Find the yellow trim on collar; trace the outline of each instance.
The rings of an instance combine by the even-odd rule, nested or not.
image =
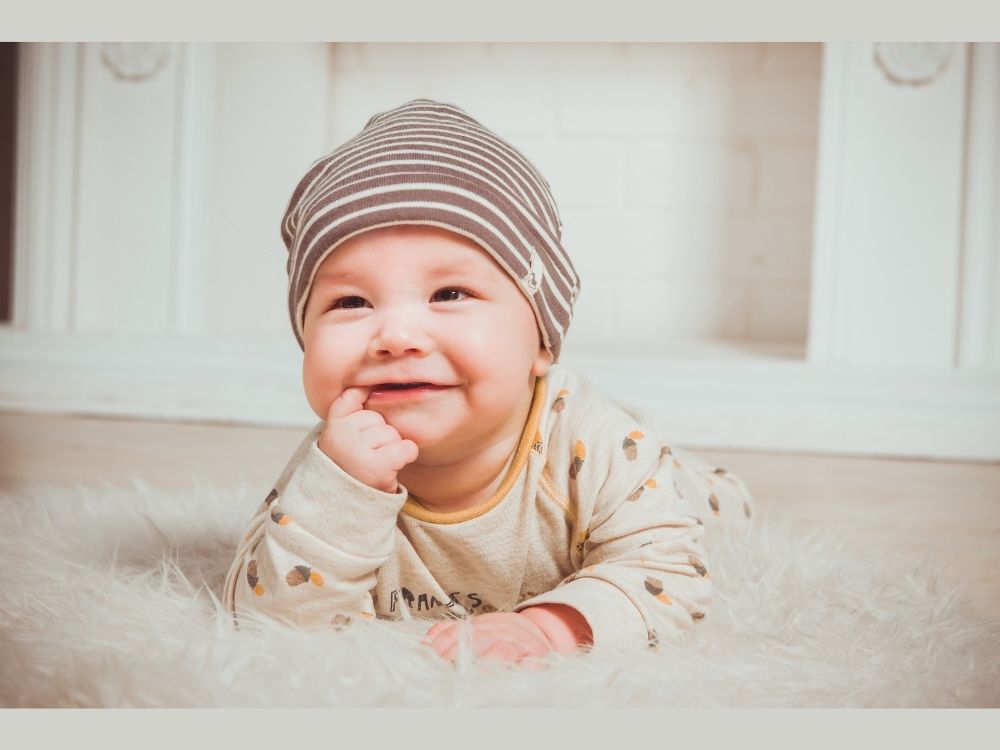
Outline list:
[[[535,435],[546,396],[546,376],[541,376],[536,378],[531,407],[511,465],[501,484],[491,498],[481,505],[463,510],[451,512],[439,512],[428,510],[410,496],[406,501],[401,511],[418,520],[440,524],[454,524],[473,519],[486,513],[500,503],[508,493],[517,479],[534,442]]]

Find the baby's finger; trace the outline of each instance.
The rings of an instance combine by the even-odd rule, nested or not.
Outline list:
[[[362,409],[371,389],[367,387],[357,386],[348,388],[341,393],[332,403],[327,414],[327,421],[344,417]]]
[[[455,624],[439,622],[426,632],[420,643],[431,647],[436,651],[441,650],[434,645],[439,642],[439,639]]]
[[[457,625],[457,621],[453,620],[445,619],[444,620],[440,620],[433,624],[425,633],[425,640],[428,642],[438,635],[440,633]]]
[[[374,450],[389,444],[400,441],[400,437],[398,431],[390,425],[384,424],[376,424],[362,429],[360,433],[360,444],[365,445]]]
[[[419,448],[412,440],[401,440],[386,444],[376,449],[375,453],[386,460],[386,465],[394,471],[398,471],[402,468],[416,459],[419,453]]]
[[[477,657],[484,660],[491,660],[517,662],[521,659],[522,655],[521,649],[509,641],[495,641]]]
[[[372,427],[387,426],[383,416],[377,412],[370,410],[362,409],[335,420],[339,423],[346,429],[352,432],[360,432]]]
[[[519,661],[519,665],[524,669],[528,671],[541,671],[547,668],[546,662],[542,659],[536,656],[528,655]]]
[[[430,640],[429,644],[432,649],[440,655],[442,655],[458,642],[457,628],[451,628],[439,632],[435,637]]]
[[[460,642],[456,641],[443,651],[440,654],[441,658],[454,664],[457,663],[461,650],[461,646]]]
[[[457,623],[455,627],[440,635],[435,643],[435,647],[439,654],[447,661],[455,662],[463,651],[475,653],[477,640],[481,645],[483,636],[463,623]]]

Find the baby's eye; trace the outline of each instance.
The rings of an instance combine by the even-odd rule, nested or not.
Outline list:
[[[358,309],[368,304],[366,300],[358,296],[348,296],[337,299],[330,307],[330,309]]]
[[[458,296],[459,295],[469,296],[469,294],[466,290],[458,288],[443,288],[434,293],[432,300],[451,301],[459,301],[464,297]]]

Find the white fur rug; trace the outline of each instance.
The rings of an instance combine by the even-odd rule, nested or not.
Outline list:
[[[798,538],[783,525],[758,518],[751,535],[719,531],[713,541],[714,607],[687,644],[625,654],[598,650],[578,658],[551,657],[547,669],[535,672],[498,666],[482,670],[467,662],[453,668],[417,642],[427,623],[358,622],[338,632],[307,634],[279,628],[234,631],[218,600],[235,544],[259,498],[259,488],[225,491],[203,486],[184,492],[168,492],[138,483],[92,490],[41,486],[0,497],[3,513],[0,566],[0,705],[11,707],[315,707],[577,707],[1000,706],[1000,623],[975,619],[956,590],[943,586],[929,562],[914,570],[885,559],[861,559],[826,532]]]

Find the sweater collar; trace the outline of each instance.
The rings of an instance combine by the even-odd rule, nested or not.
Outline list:
[[[531,404],[526,422],[506,474],[497,490],[486,502],[474,507],[452,512],[439,512],[428,510],[411,497],[407,499],[402,508],[402,512],[418,520],[440,524],[456,524],[476,518],[490,511],[503,500],[515,483],[524,465],[533,445],[546,395],[546,376],[538,376],[536,380]]]

